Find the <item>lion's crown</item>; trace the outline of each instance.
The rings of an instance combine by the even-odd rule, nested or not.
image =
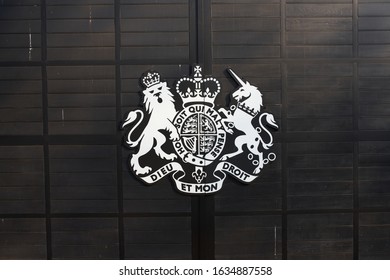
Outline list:
[[[160,83],[160,74],[156,72],[148,72],[142,79],[142,81],[143,85],[147,88],[159,83]]]

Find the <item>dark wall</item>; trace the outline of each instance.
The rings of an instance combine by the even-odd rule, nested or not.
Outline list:
[[[390,141],[389,81],[390,69],[390,4],[383,0],[196,0],[2,0],[0,8],[0,259],[189,259],[193,258],[298,259],[390,259]],[[235,87],[224,71],[228,66],[261,89],[266,110],[273,113],[280,127],[274,148],[278,160],[265,168],[255,182],[247,186],[228,179],[219,193],[214,196],[193,198],[176,194],[168,178],[152,186],[145,186],[130,173],[127,162],[131,152],[122,145],[122,132],[118,129],[126,113],[141,104],[138,78],[149,69],[157,70],[170,83],[189,73],[193,63],[202,64],[205,72],[219,78],[223,88],[217,102],[224,104],[228,93]]]

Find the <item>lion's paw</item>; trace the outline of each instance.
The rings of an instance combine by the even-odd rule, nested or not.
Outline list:
[[[171,153],[172,154],[167,154],[165,158],[166,160],[170,160],[171,161],[177,158],[177,156],[175,154]]]
[[[177,131],[172,131],[170,135],[170,140],[174,141],[178,141],[180,139],[179,135]]]
[[[152,169],[152,168],[147,166],[145,167],[141,167],[135,170],[136,174],[137,175],[141,175],[148,174]]]

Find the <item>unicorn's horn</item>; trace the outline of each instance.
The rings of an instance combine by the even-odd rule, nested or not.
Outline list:
[[[242,86],[246,85],[245,84],[245,83],[240,77],[236,75],[234,71],[232,69],[228,68],[227,70],[232,77],[233,77],[236,82]]]

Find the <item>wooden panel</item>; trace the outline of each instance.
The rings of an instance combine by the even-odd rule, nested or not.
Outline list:
[[[307,214],[303,215],[291,215],[288,219],[288,259],[306,259],[310,260],[319,259],[352,259],[352,247],[353,239],[352,214]]]
[[[116,119],[115,102],[115,82],[114,75],[115,71],[113,66],[49,66],[48,71],[49,111],[49,134],[94,134],[98,135],[111,134],[115,134],[117,127],[115,123]]]
[[[47,5],[47,43],[48,47],[47,54],[48,60],[77,60],[113,60],[115,56],[114,43],[114,10],[113,1],[82,1],[74,2],[55,0],[57,1],[49,1]],[[80,40],[81,34],[79,33],[83,33],[84,39]]]
[[[188,34],[185,32],[151,32],[147,33],[123,33],[121,38],[122,46],[128,46],[137,47],[144,46],[145,44],[153,46],[153,45],[170,47],[179,46],[187,46],[189,42]]]
[[[43,148],[40,146],[0,146],[0,213],[6,214],[13,213],[43,213],[45,210],[45,193],[43,169]]]
[[[351,77],[353,73],[353,68],[351,64],[345,63],[303,63],[299,64],[287,64],[287,74],[290,76],[301,76],[316,77],[317,79],[323,77],[336,77],[334,76],[341,77]],[[333,86],[333,84],[332,84],[328,86]]]
[[[390,4],[388,3],[382,3],[384,2],[377,0],[379,1],[372,1],[375,2],[383,2],[381,3],[359,3],[359,16],[390,16]]]
[[[352,106],[352,91],[353,85],[351,64],[338,64],[327,63],[317,64],[313,63],[293,64],[287,64],[287,93],[289,101],[288,110],[288,120],[287,125],[289,131],[305,131],[309,132],[326,131],[350,131],[354,128],[352,119],[353,115]]]
[[[255,4],[241,3],[219,3],[217,0],[212,6],[213,55],[214,59],[232,59],[275,58],[280,57],[280,4],[259,3]],[[241,51],[245,45],[245,52]]]
[[[319,0],[286,0],[287,3],[316,3],[317,5],[318,1]],[[327,1],[322,1],[320,2],[333,3],[351,3],[351,1],[349,0],[325,0]]]
[[[362,57],[381,57],[385,58],[390,57],[390,51],[389,49],[390,45],[385,45],[381,44],[383,45],[363,45],[359,46],[359,55]]]
[[[288,194],[288,207],[291,209],[345,209],[353,207],[353,183],[352,179],[353,155],[352,143],[323,143],[294,143],[288,144],[288,149],[289,153],[288,160],[289,173]]]
[[[286,6],[286,44],[287,57],[292,58],[337,58],[352,57],[352,24],[352,4],[342,4],[328,3],[318,3],[314,4],[310,3],[299,3],[289,2]]]
[[[278,3],[281,1],[279,0],[241,0],[240,3],[241,4],[256,4],[263,3],[265,4]],[[213,0],[210,2],[217,4],[232,3],[236,4],[238,2],[235,0]]]
[[[390,259],[390,245],[388,241],[389,240],[390,220],[390,213],[364,213],[360,214],[359,229],[359,259],[381,260]]]
[[[164,4],[148,5],[143,5],[137,4],[131,5],[123,5],[121,8],[122,18],[143,18],[147,17],[154,18],[188,18],[188,7],[184,0],[182,4],[175,4],[173,3],[169,5]],[[126,3],[121,3],[124,4]]]
[[[2,0],[2,5],[11,6],[35,5],[39,5],[41,1],[39,0],[4,0],[3,2]]]
[[[351,77],[352,73],[352,69],[351,65],[345,64],[322,64],[306,63],[304,64],[289,64],[287,67],[287,72],[289,77],[288,81],[288,88],[290,91],[319,90],[328,87],[333,90],[344,90],[352,88],[352,81]],[[329,85],[329,83],[331,79],[335,82]]]
[[[288,45],[307,45],[311,46],[324,45],[352,45],[352,33],[349,31],[343,31],[321,32],[304,32],[298,31],[300,32],[288,32],[286,36],[286,41]]]
[[[286,18],[286,31],[303,31],[320,32],[341,31],[345,30],[352,31],[352,18]]]
[[[117,219],[113,218],[56,218],[52,220],[52,241],[53,259],[119,259],[118,238],[118,228]]]
[[[242,59],[259,58],[276,58],[280,56],[280,51],[279,47],[273,46],[250,46],[246,47],[246,53],[241,53],[242,46],[215,46],[214,49],[216,59],[219,58],[229,59],[238,58]]]
[[[164,18],[153,19],[155,18],[137,19],[127,19],[125,18],[121,20],[121,27],[122,32],[176,32],[180,33],[183,32],[187,32],[189,27],[188,24],[188,19],[182,18],[174,18],[170,19]]]
[[[307,120],[299,119],[292,119],[288,120],[287,124],[289,131],[296,132],[320,132],[341,131],[348,131],[352,130],[352,124],[353,126],[352,118],[334,118],[330,119],[324,118],[323,119],[319,118],[313,119],[305,119]]]
[[[107,5],[101,5],[75,6],[71,6],[66,5],[62,6],[47,6],[47,19],[69,19],[70,17],[74,19],[79,19],[77,18],[83,19],[91,17],[91,19],[96,18],[103,19],[105,18],[110,19],[114,17],[114,9],[111,7],[108,8]],[[63,4],[68,4],[69,0],[67,2]]]
[[[13,260],[20,259],[24,260],[41,259],[39,260],[46,259],[46,238],[45,219],[35,218],[2,218],[0,228],[0,259],[5,260]]]
[[[237,18],[229,19],[221,18],[217,18],[213,20],[212,27],[214,32],[225,32],[229,31],[244,32],[280,32],[280,19],[276,18],[253,18],[249,19],[245,18]],[[234,40],[234,38],[231,39]]]
[[[114,31],[114,26],[112,20],[106,19],[91,19],[91,22],[88,17],[87,19],[73,19],[63,20],[65,19],[56,20],[52,19],[47,27],[48,34],[49,33],[91,33],[110,33]]]
[[[369,141],[365,142],[359,142],[359,194],[361,207],[390,207],[390,192],[388,189],[388,185],[390,181],[390,157],[390,142],[386,141]]]
[[[37,135],[42,134],[42,115],[41,74],[40,67],[0,67],[0,85],[1,91],[0,114],[0,135]]]
[[[265,45],[280,44],[280,34],[277,32],[237,32],[233,31],[231,32],[215,32],[213,35],[213,41],[215,45],[223,45],[221,46],[230,45],[242,45],[244,44],[248,46],[257,45]]]
[[[232,4],[222,3],[224,4],[214,3],[212,11],[213,18],[236,18],[234,17],[240,18],[245,17],[243,18],[272,17],[280,17],[280,5],[276,4],[248,4],[242,5]],[[242,4],[242,2],[239,3]]]
[[[390,127],[390,123],[389,119],[390,113],[386,108],[390,101],[388,95],[388,89],[390,88],[390,84],[388,79],[388,75],[390,71],[390,67],[386,64],[382,63],[363,63],[359,65],[360,112],[359,125],[360,130],[388,130]]]
[[[359,29],[359,31],[362,30],[376,31],[377,30],[387,30],[390,26],[390,17],[359,17],[358,25]]]
[[[323,117],[340,116],[338,117],[347,116],[352,116],[352,106],[343,104],[334,104],[332,107],[328,104],[308,104],[305,106],[295,104],[288,106],[289,116],[298,118],[302,117],[307,118],[311,117],[315,115]]]
[[[187,46],[159,47],[159,52],[155,52],[156,47],[150,47],[144,46],[146,47],[122,47],[122,59],[126,60],[129,59],[138,59],[144,57],[151,60],[174,60],[179,61],[185,63],[188,59],[188,48]]]
[[[140,59],[153,61],[164,60],[173,60],[179,63],[188,63],[189,55],[189,10],[187,1],[163,1],[169,3],[162,3],[151,5],[147,2],[140,1],[136,2],[121,2],[121,59],[125,60]]]
[[[89,146],[56,146],[52,145],[50,148],[50,164],[52,211],[55,213],[96,213],[117,212],[116,167],[115,147],[103,145]]]
[[[352,57],[352,50],[351,46],[292,46],[287,48],[287,56],[290,58],[302,58],[306,59],[315,58],[339,58]]]
[[[382,1],[370,1],[370,3],[359,3],[359,57],[372,58],[378,57],[385,58],[390,57],[390,53],[389,49],[390,45],[389,37],[386,31],[388,30],[390,23],[390,14],[389,10],[390,4]]]
[[[359,33],[359,43],[364,44],[389,44],[390,42],[390,31],[362,31],[360,32]]]
[[[41,58],[41,52],[40,15],[41,8],[40,5],[40,1],[20,1],[17,3],[14,1],[6,1],[1,4],[0,17],[1,22],[0,33],[0,44],[1,48],[0,57],[0,62],[9,61],[27,62],[28,61],[39,61]]]
[[[348,17],[352,16],[352,10],[350,4],[324,4],[320,3],[314,4],[303,4],[287,4],[286,9],[286,13],[287,17]]]
[[[39,40],[33,39],[37,36],[40,37],[41,24],[40,20],[30,20],[26,21],[16,20],[4,20],[0,26],[0,33],[6,36],[12,36],[15,34],[21,34],[28,38],[28,45],[24,45],[24,50],[29,49],[30,36],[29,35],[31,31],[31,42]],[[31,53],[35,52],[37,55],[40,51],[32,49]],[[34,56],[34,60],[38,60],[38,57]],[[31,60],[33,60],[33,55],[31,55]],[[26,58],[23,55],[22,58]]]
[[[156,4],[156,1],[154,0],[121,0],[121,3],[124,4]],[[188,0],[159,0],[158,3],[161,4],[184,4],[188,2]]]
[[[142,218],[124,218],[124,225],[125,251],[125,259],[191,259],[191,219],[188,217],[144,217]]]
[[[216,259],[281,259],[281,216],[217,216],[215,219],[215,255]]]
[[[77,4],[82,5],[101,4],[113,4],[114,2],[114,0],[67,0],[65,3],[66,4],[73,5]],[[58,5],[62,6],[64,5],[64,0],[46,0],[48,5]]]

